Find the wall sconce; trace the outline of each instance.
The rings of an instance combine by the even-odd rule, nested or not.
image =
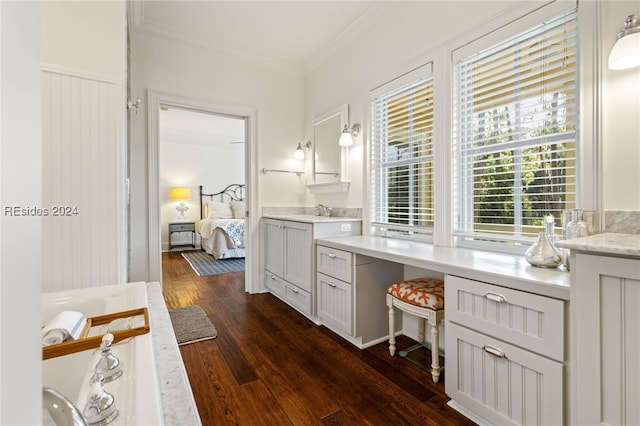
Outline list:
[[[311,148],[311,141],[307,141],[303,146],[303,144],[299,142],[295,151],[294,156],[295,159],[302,160],[305,158],[305,152],[309,152]]]
[[[359,134],[360,128],[360,124],[354,124],[350,129],[346,123],[345,126],[340,137],[339,141],[339,145],[344,147],[353,145],[353,137],[355,137]]]
[[[184,202],[184,200],[189,200],[192,198],[191,189],[186,187],[173,187],[168,197],[172,200],[181,200],[176,207],[178,213],[177,217],[175,221],[177,222],[186,220],[184,212],[190,209]]]
[[[610,53],[608,63],[608,67],[613,70],[619,70],[632,68],[640,65],[640,21],[633,13],[626,18],[624,27],[617,35],[617,40]]]

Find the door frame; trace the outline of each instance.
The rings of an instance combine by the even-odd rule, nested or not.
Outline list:
[[[257,109],[253,107],[212,103],[206,100],[190,98],[173,94],[155,91],[149,89],[147,94],[149,118],[148,123],[148,204],[149,208],[148,225],[148,271],[149,281],[159,281],[162,285],[161,239],[159,193],[159,112],[161,106],[167,106],[206,112],[214,114],[234,116],[244,118],[246,125],[245,134],[247,138],[245,142],[245,175],[247,216],[245,230],[246,249],[245,276],[245,290],[249,293],[255,293],[259,291],[259,216],[259,194],[257,170]]]

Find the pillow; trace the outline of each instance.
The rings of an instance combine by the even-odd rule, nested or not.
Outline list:
[[[233,213],[229,204],[227,203],[218,202],[212,201],[207,202],[208,210],[208,219],[229,219],[233,218]]]
[[[244,219],[246,216],[246,203],[243,201],[232,201],[231,204],[231,209],[233,213],[233,217],[236,219]]]

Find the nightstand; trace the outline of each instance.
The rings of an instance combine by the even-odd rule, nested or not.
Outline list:
[[[191,247],[196,248],[195,222],[172,222],[168,224],[169,228],[169,251],[177,247]],[[172,234],[178,232],[192,232],[192,244],[172,244]]]

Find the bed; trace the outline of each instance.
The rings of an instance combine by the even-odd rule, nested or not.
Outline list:
[[[200,233],[202,250],[218,259],[245,258],[245,184],[231,184],[220,192],[208,194],[203,192],[203,185],[200,186],[201,219],[196,225],[196,232]]]

